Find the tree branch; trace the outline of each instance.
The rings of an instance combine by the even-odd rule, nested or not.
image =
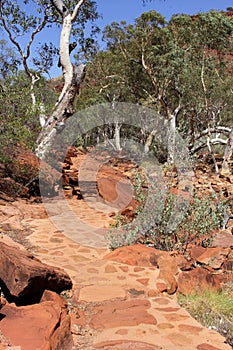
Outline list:
[[[209,143],[214,145],[219,144],[227,145],[225,144],[227,144],[227,140],[225,140],[218,138],[214,138],[216,139],[211,139],[210,138]],[[204,142],[200,144],[195,148],[191,149],[190,149],[192,154],[194,154],[201,150],[202,149],[208,146],[207,143],[208,142]]]
[[[7,26],[7,25],[3,16],[2,9],[2,0],[0,0],[0,19],[2,23],[4,28],[8,34],[11,42],[16,46],[22,58],[24,57],[24,54],[19,44],[14,38],[10,30]]]
[[[30,55],[30,49],[34,39],[36,35],[37,34],[42,31],[42,29],[46,26],[48,18],[47,14],[46,13],[46,9],[45,11],[44,18],[41,24],[35,29],[31,35],[30,39],[27,45],[26,53],[27,54],[23,56],[25,57],[23,58],[28,59]]]
[[[4,28],[8,34],[10,40],[16,47],[22,59],[24,68],[27,75],[33,80],[32,77],[36,78],[31,82],[34,83],[39,79],[38,75],[32,74],[28,66],[27,61],[30,55],[30,49],[36,35],[37,34],[42,31],[42,29],[46,26],[48,18],[47,14],[46,13],[46,8],[45,11],[44,18],[42,22],[33,32],[27,45],[26,51],[25,55],[20,45],[14,38],[10,30],[7,25],[2,12],[2,0],[0,0],[0,19],[2,22]],[[33,88],[30,89],[33,90]]]
[[[195,141],[196,141],[202,137],[209,134],[209,133],[213,133],[220,132],[220,133],[228,135],[231,131],[231,128],[226,127],[222,126],[217,126],[212,128],[206,129],[204,130],[197,135],[194,135],[195,139]]]
[[[71,17],[71,21],[74,22],[78,14],[79,10],[79,9],[84,2],[86,0],[80,0],[75,7],[75,8]]]
[[[62,18],[65,17],[68,13],[69,12],[66,6],[62,0],[51,0],[52,5],[54,6],[61,16]]]
[[[204,78],[205,64],[205,52],[203,55],[202,65],[201,74],[201,80],[203,88],[205,101],[206,107],[207,109],[208,107],[208,103],[206,95],[207,91]]]

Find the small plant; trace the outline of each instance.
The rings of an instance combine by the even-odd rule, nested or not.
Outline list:
[[[114,224],[110,224],[111,229],[112,228],[116,228],[120,227],[126,223],[126,218],[122,215],[118,213],[118,214],[115,215],[114,220],[115,221]]]
[[[145,188],[146,186],[146,181],[145,177],[138,169],[134,169],[133,172],[133,179],[132,177],[133,183],[134,193],[134,197],[139,203],[139,204],[135,211],[136,214],[140,214],[142,212],[146,198],[147,197]]]
[[[227,210],[227,204],[220,197],[214,197],[214,199],[212,195],[207,195],[201,198],[195,192],[187,212],[185,218],[181,224],[177,233],[178,240],[179,240],[182,246],[186,248],[189,243],[193,242],[197,243],[205,247],[207,247],[211,245],[213,237],[212,234],[213,231],[220,228],[223,221],[224,215]]]
[[[169,230],[169,228],[168,224],[174,210],[174,205],[176,197],[176,196],[169,192],[166,197],[164,205],[161,211],[161,214],[160,219],[154,227],[147,234],[154,243],[155,247],[158,249],[169,251],[175,248],[176,243],[175,233],[171,230]],[[163,205],[162,202],[161,205]]]
[[[175,204],[177,199],[176,195],[172,194],[168,191],[164,202],[159,201],[159,196],[160,190],[151,195],[149,200],[150,204],[145,206],[146,197],[142,187],[144,183],[140,173],[136,173],[134,177],[135,198],[138,199],[140,204],[136,213],[140,219],[135,223],[126,224],[121,216],[117,219],[115,227],[122,227],[122,235],[112,232],[107,238],[112,249],[125,245],[134,244],[138,242],[151,245],[158,249],[169,251],[174,250],[185,252],[190,243],[194,243],[206,247],[211,245],[213,238],[213,232],[220,228],[225,214],[227,210],[227,203],[219,197],[215,197],[208,195],[201,198],[195,192],[181,222],[177,225],[171,225],[173,219],[175,219]]]
[[[215,291],[203,291],[203,292],[195,294],[185,296],[181,295],[178,296],[178,301],[182,307],[185,307],[194,318],[204,326],[213,329],[217,331],[225,337],[227,343],[233,346],[233,301],[232,296],[225,291],[219,293]]]
[[[122,232],[117,232],[117,233],[110,231],[109,230],[106,236],[107,237],[105,237],[109,244],[109,248],[112,250],[114,250],[120,247],[132,245],[137,241],[138,235],[137,231],[129,230],[131,231],[123,231],[122,229]]]

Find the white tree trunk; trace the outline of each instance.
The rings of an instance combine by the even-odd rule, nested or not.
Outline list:
[[[122,150],[121,145],[120,134],[121,124],[120,126],[117,120],[115,123],[115,143],[116,149],[117,151],[121,151]]]
[[[168,121],[168,142],[167,146],[168,154],[168,162],[172,164],[174,163],[175,156],[175,152],[176,134],[176,115],[174,114],[172,114],[168,117],[170,117]]]
[[[74,114],[75,111],[73,105],[74,99],[79,90],[80,85],[84,78],[85,74],[85,65],[82,64],[73,70],[73,77],[70,85],[68,85],[66,90],[63,95],[62,99],[58,103],[54,111],[47,121],[37,140],[36,154],[39,158],[43,158],[46,152],[52,144],[53,140],[56,135],[61,129],[64,126],[67,119]]]
[[[50,147],[56,134],[63,128],[67,119],[75,112],[73,104],[76,95],[79,91],[80,85],[85,76],[85,65],[82,64],[77,67],[73,66],[70,59],[69,49],[70,37],[73,23],[77,17],[79,9],[85,0],[79,0],[73,12],[71,14],[62,0],[51,0],[52,3],[56,8],[62,18],[63,24],[60,39],[60,60],[63,71],[65,84],[53,112],[46,122],[37,140],[36,154],[39,158],[43,158],[46,152]]]
[[[231,172],[229,166],[229,161],[232,155],[233,151],[233,127],[232,129],[229,136],[225,150],[223,160],[222,173],[227,173],[231,174]]]
[[[71,14],[68,14],[64,19],[61,33],[60,38],[60,61],[63,68],[63,72],[64,78],[65,83],[62,91],[59,97],[57,104],[57,106],[62,99],[67,89],[71,84],[73,76],[73,66],[70,59],[69,51],[70,35],[72,27],[72,18]]]
[[[145,155],[146,154],[148,154],[153,141],[154,137],[156,133],[156,130],[152,130],[152,131],[148,136],[145,143],[144,148]]]

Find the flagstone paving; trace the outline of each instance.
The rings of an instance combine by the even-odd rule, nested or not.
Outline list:
[[[177,304],[176,296],[161,295],[156,289],[156,280],[160,271],[155,266],[133,266],[105,259],[105,256],[109,253],[104,236],[111,219],[101,203],[96,203],[95,208],[89,207],[85,201],[68,199],[65,203],[53,202],[45,204],[50,213],[50,217],[43,215],[28,216],[25,208],[24,217],[21,224],[32,232],[28,237],[33,254],[44,262],[53,265],[64,268],[70,275],[74,285],[72,291],[65,293],[70,309],[72,320],[72,329],[74,340],[74,349],[98,350],[123,350],[127,349],[144,350],[175,350],[179,349],[192,350],[231,350],[230,346],[224,343],[225,339],[214,330],[204,328]],[[42,203],[37,205],[42,208]]]

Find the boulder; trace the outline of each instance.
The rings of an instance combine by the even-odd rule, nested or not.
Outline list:
[[[220,281],[217,276],[213,274],[207,270],[201,267],[198,267],[190,271],[185,271],[180,273],[177,280],[178,284],[178,292],[184,295],[188,295],[196,292],[213,289],[219,291],[221,288]]]
[[[185,271],[191,269],[191,263],[183,255],[176,252],[167,252],[154,249],[155,253],[151,254],[151,260],[152,264],[159,268],[159,273],[158,278],[156,281],[156,287],[159,292],[166,292],[169,294],[174,294],[177,289],[177,278],[180,271]]]
[[[154,253],[156,250],[153,248],[151,248],[141,244],[135,244],[137,245],[130,246],[126,246],[115,249],[114,251],[106,255],[104,258],[108,260],[112,260],[115,261],[129,265],[136,266],[143,266],[145,267],[150,266],[154,266],[153,262],[151,262],[151,258]],[[159,251],[157,251],[161,254],[163,252]]]
[[[210,266],[211,268],[215,269],[219,269],[226,259],[229,254],[231,250],[230,248],[219,248],[215,247],[217,248],[206,248],[204,252],[201,255],[197,257],[196,261],[201,264]]]
[[[0,332],[8,339],[10,344],[14,346],[18,346],[22,350],[68,350],[72,349],[72,345],[71,324],[66,301],[55,293],[50,291],[45,291],[39,304],[30,305],[17,307],[15,304],[6,304],[1,310]]]
[[[64,290],[72,289],[72,282],[69,276],[64,270],[46,265],[25,251],[20,250],[16,247],[12,247],[0,242],[0,285],[6,298],[10,302],[14,302],[18,305],[27,305],[39,302],[43,293],[46,289],[58,292],[59,293]]]
[[[177,288],[177,284],[176,277],[175,277],[178,273],[178,267],[176,261],[176,257],[168,254],[164,255],[161,255],[158,259],[157,263],[159,268],[159,273],[158,280],[156,283],[157,288],[160,292],[164,292],[165,290],[168,294],[172,294],[176,292]]]
[[[233,247],[233,233],[231,229],[229,228],[230,229],[222,230],[218,231],[214,237],[212,244],[212,247],[226,248]],[[233,226],[232,224],[232,228],[233,230]]]
[[[136,202],[133,198],[134,191],[131,183],[128,176],[125,175],[125,170],[128,169],[128,165],[117,161],[114,166],[114,159],[113,163],[105,164],[101,167],[96,177],[97,182],[97,186],[98,192],[101,198],[107,203],[112,205],[119,210],[121,215],[127,215],[130,211],[130,216],[132,216],[132,210],[137,206]],[[123,211],[127,208],[126,213]]]
[[[13,147],[14,148],[5,148],[4,151],[8,161],[6,165],[2,171],[3,175],[0,179],[0,190],[10,196],[17,197],[27,197],[40,195],[40,191],[42,186],[44,195],[48,193],[55,195],[57,191],[57,185],[61,178],[62,172],[57,170],[38,158],[31,150],[25,148],[25,145],[21,144]],[[40,185],[39,187],[38,174],[40,170]]]

